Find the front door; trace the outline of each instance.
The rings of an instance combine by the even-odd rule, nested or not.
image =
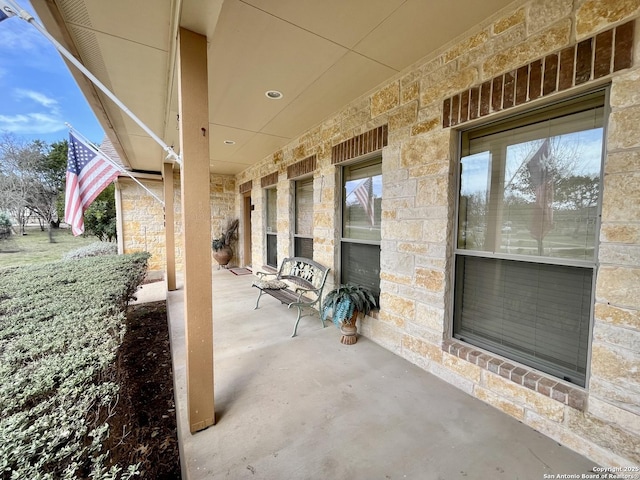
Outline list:
[[[251,199],[250,192],[244,195],[243,212],[243,223],[244,227],[243,232],[243,251],[244,266],[250,267],[252,264],[252,249],[251,234],[252,230],[251,225],[251,215],[253,207],[251,203]]]

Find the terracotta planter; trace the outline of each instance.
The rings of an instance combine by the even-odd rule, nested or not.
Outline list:
[[[213,256],[214,258],[220,266],[226,266],[230,261],[233,256],[233,252],[230,246],[225,246],[218,250],[213,250]]]
[[[340,327],[340,330],[342,334],[341,343],[347,345],[354,345],[357,341],[357,325],[356,327],[357,312],[355,312],[350,319],[342,323]]]

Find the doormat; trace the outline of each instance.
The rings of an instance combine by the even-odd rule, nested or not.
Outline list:
[[[242,267],[237,267],[235,268],[230,268],[229,271],[235,275],[244,275],[251,274],[252,272],[250,269]]]

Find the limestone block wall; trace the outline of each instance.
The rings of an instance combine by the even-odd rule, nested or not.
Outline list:
[[[165,233],[163,221],[164,215],[163,205],[140,186],[132,180],[126,177],[119,177],[117,185],[117,195],[120,195],[122,208],[118,213],[122,227],[122,231],[118,232],[123,246],[123,253],[131,253],[145,250],[151,254],[148,265],[149,272],[163,271],[165,267]],[[161,199],[163,198],[163,185],[161,181],[142,180],[143,185]]]
[[[220,235],[227,226],[228,222],[236,218],[241,218],[236,212],[235,208],[236,192],[237,192],[235,180],[234,176],[211,174],[210,179],[211,228],[212,237],[216,237]],[[233,240],[232,245],[234,256],[230,261],[229,265],[237,265],[241,249],[238,240]],[[218,264],[215,260],[211,260],[214,267]]]
[[[318,156],[314,178],[314,257],[337,273],[340,189],[331,155],[334,146],[383,125],[388,125],[388,143],[382,150],[383,187],[381,261],[381,309],[376,317],[368,317],[360,324],[360,332],[391,351],[603,465],[626,467],[640,465],[640,224],[640,54],[638,23],[640,4],[637,0],[533,0],[520,2],[467,35],[350,104],[279,151],[236,177],[239,184],[252,180],[254,265],[263,263],[264,220],[260,177],[278,173],[278,255],[290,255],[291,236],[289,183],[286,167],[310,155]],[[459,124],[481,124],[527,108],[589,90],[598,85],[610,85],[601,229],[588,383],[583,389],[451,339],[452,270],[456,185],[454,177]],[[514,91],[494,105],[491,94],[498,82],[512,81]],[[527,90],[528,81],[538,73],[546,76],[538,91]],[[517,85],[517,77],[524,78],[524,92]],[[498,89],[507,95],[504,82]]]
[[[149,272],[164,272],[166,268],[164,210],[163,206],[136,183],[126,177],[120,177],[118,182],[122,208],[118,213],[122,226],[121,240],[124,252],[147,251],[152,255],[149,261]],[[211,174],[210,181],[211,228],[212,238],[221,234],[230,219],[239,218],[235,211],[235,199],[236,185],[234,176]],[[173,178],[174,198],[174,217],[175,253],[176,271],[181,271],[183,267],[183,243],[181,191],[180,173],[176,171]],[[164,198],[162,181],[140,180],[143,184],[161,199]],[[237,263],[238,245],[237,241],[234,245],[234,257],[230,262]],[[218,264],[212,258],[213,266]]]

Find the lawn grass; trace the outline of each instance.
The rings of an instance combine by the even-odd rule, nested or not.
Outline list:
[[[60,260],[65,253],[98,241],[96,236],[82,236],[74,237],[69,229],[53,229],[54,244],[49,242],[49,231],[41,231],[39,227],[28,227],[26,231],[27,235],[12,235],[8,240],[0,240],[0,268],[12,266],[29,265],[33,264]]]

